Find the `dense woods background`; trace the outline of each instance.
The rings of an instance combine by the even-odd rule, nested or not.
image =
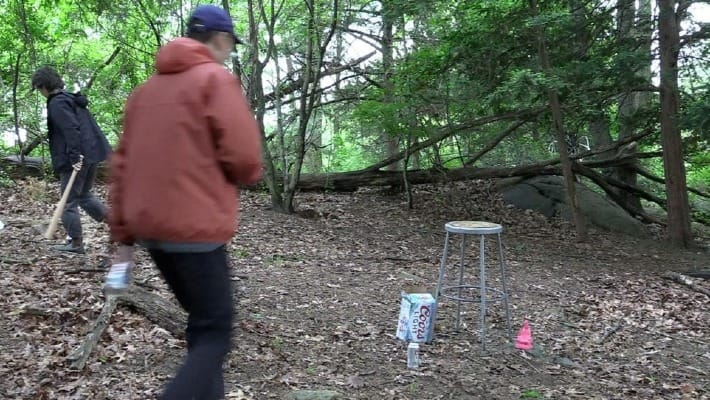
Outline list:
[[[351,190],[363,185],[388,185],[410,191],[410,183],[474,178],[563,174],[569,190],[575,180],[591,185],[643,221],[667,224],[670,241],[683,246],[692,242],[691,221],[710,221],[710,95],[710,5],[704,1],[644,0],[491,1],[225,0],[220,4],[230,11],[245,42],[228,67],[241,78],[264,136],[265,182],[276,210],[294,212],[298,190]],[[121,136],[121,110],[127,95],[153,72],[153,56],[160,45],[183,33],[184,21],[196,3],[182,0],[75,1],[71,0],[1,0],[0,15],[1,133],[0,156],[14,158],[45,157],[44,98],[29,91],[29,77],[39,65],[54,65],[64,76],[70,91],[83,90],[90,98],[93,112],[113,143]],[[580,238],[585,234],[580,215],[575,220]],[[7,167],[2,173],[2,184],[12,184]],[[577,203],[574,189],[569,192],[570,205]]]

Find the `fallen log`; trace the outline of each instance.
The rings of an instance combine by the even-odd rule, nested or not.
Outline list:
[[[407,176],[409,184],[423,184],[441,182],[447,182],[476,179],[499,178],[521,176],[548,175],[559,175],[559,167],[535,164],[526,166],[506,168],[471,168],[411,170],[407,172]],[[396,186],[402,183],[402,171],[384,171],[378,170],[361,172],[363,171],[328,174],[313,174],[303,175],[298,184],[299,191],[320,191],[327,190],[339,192],[349,192],[365,186]]]
[[[694,283],[692,279],[685,275],[675,272],[668,272],[663,275],[663,278],[671,280],[677,283],[687,287],[699,293],[705,294],[706,296],[710,297],[710,290],[699,286]]]
[[[80,346],[69,354],[67,358],[72,369],[82,370],[85,366],[89,357],[109,323],[111,316],[118,305],[125,306],[142,314],[149,320],[178,338],[184,335],[186,316],[182,309],[172,303],[153,293],[132,285],[126,294],[121,296],[108,295],[101,311],[89,332]]]
[[[171,333],[174,337],[179,338],[183,337],[186,324],[187,317],[184,311],[179,307],[173,303],[154,293],[132,284],[126,295],[119,298],[119,305],[124,306],[143,315],[150,321]]]
[[[706,280],[710,280],[710,270],[700,270],[696,271],[690,271],[683,274],[688,276],[692,277],[699,278]]]
[[[50,160],[46,160],[41,157],[30,157],[28,156],[22,157],[15,155],[11,155],[0,158],[0,168],[7,169],[13,179],[21,179],[29,176],[36,177],[42,177],[49,166]],[[97,168],[97,179],[100,181],[105,181],[109,174],[109,166],[107,162],[101,162]]]
[[[29,176],[38,177],[43,176],[44,164],[42,157],[22,157],[14,155],[6,156],[0,159],[0,168],[8,172],[9,176],[13,179],[21,179]]]

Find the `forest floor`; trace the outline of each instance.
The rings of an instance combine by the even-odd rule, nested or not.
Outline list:
[[[335,389],[346,399],[710,399],[710,297],[663,278],[663,272],[710,268],[707,250],[673,250],[657,239],[624,237],[592,230],[588,242],[578,243],[569,224],[503,206],[490,192],[490,182],[478,181],[467,185],[416,188],[413,210],[408,210],[404,196],[369,190],[348,194],[299,194],[299,215],[288,216],[270,211],[268,195],[252,192],[243,193],[240,231],[229,247],[237,296],[234,346],[226,365],[227,399],[280,399],[297,390]],[[31,224],[48,219],[59,196],[56,186],[29,181],[9,189],[0,189],[0,219],[7,225],[0,232],[0,399],[152,399],[180,365],[185,343],[129,308],[117,308],[83,372],[69,369],[66,356],[82,342],[104,304],[100,254],[106,246],[108,230],[85,217],[87,256],[56,254]],[[406,345],[395,338],[401,291],[419,288],[433,292],[443,247],[443,224],[449,220],[486,220],[503,223],[514,336],[525,318],[530,321],[536,348],[530,352],[517,351],[506,339],[501,305],[490,306],[487,351],[483,351],[479,340],[479,309],[476,304],[464,305],[464,329],[454,331],[452,301],[441,301],[435,342],[422,346],[422,367],[414,370],[406,367]],[[166,299],[173,300],[144,252],[140,251],[136,279]],[[489,269],[492,287],[497,284],[496,269]],[[696,279],[697,284],[710,289],[708,282]],[[498,262],[493,250],[489,260]]]

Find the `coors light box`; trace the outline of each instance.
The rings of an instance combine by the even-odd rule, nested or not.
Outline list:
[[[402,297],[398,322],[396,337],[401,340],[406,342],[427,343],[433,339],[433,332],[436,309],[436,301],[432,295],[428,293],[407,293],[403,292]]]

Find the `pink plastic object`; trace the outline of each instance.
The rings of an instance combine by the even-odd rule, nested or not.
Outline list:
[[[531,331],[529,324],[527,320],[525,320],[516,338],[515,347],[522,350],[529,350],[533,348],[533,341]]]

